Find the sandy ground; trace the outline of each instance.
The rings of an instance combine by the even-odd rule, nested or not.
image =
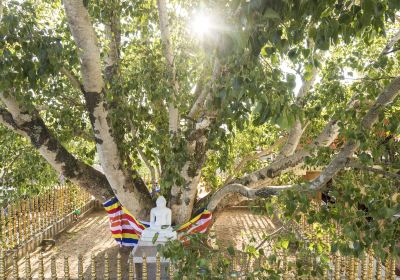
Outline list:
[[[50,279],[50,257],[54,256],[56,260],[57,275],[63,280],[65,274],[64,269],[64,265],[65,257],[68,257],[69,265],[70,269],[69,273],[72,279],[77,279],[78,272],[77,257],[82,254],[84,262],[83,269],[85,278],[90,279],[90,255],[95,254],[101,261],[106,252],[110,257],[110,270],[112,275],[115,275],[116,269],[116,255],[120,252],[122,259],[122,270],[126,273],[127,267],[126,263],[130,250],[129,248],[120,248],[112,238],[109,229],[108,217],[104,211],[95,211],[83,218],[70,228],[56,237],[56,245],[44,252],[43,251],[46,275],[46,279]],[[266,217],[252,214],[247,208],[233,208],[225,211],[219,216],[211,232],[216,236],[217,244],[222,248],[226,248],[231,245],[241,250],[243,244],[251,244],[258,245],[265,235],[275,231],[277,227],[271,220]],[[40,249],[39,247],[36,251],[31,254],[31,267],[33,278],[38,277],[38,260]],[[97,261],[97,266],[98,275],[103,275],[104,269],[104,263]],[[22,278],[24,274],[25,265],[23,259],[19,263],[19,272]]]

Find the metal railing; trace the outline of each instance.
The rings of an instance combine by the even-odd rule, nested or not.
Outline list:
[[[61,232],[73,223],[81,216],[92,210],[97,204],[90,194],[77,187],[68,185],[58,187],[46,192],[30,198],[16,201],[0,209],[0,252],[6,256],[13,254],[18,258],[22,258],[28,253],[36,249],[44,239],[51,239],[57,234]],[[10,257],[6,259],[5,266],[11,265]]]

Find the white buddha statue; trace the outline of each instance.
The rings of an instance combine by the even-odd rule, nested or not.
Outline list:
[[[166,200],[163,196],[159,196],[156,202],[156,207],[151,209],[150,216],[150,227],[145,229],[142,233],[141,240],[146,241],[152,241],[155,235],[158,234],[157,240],[156,241],[160,242],[164,242],[169,240],[177,238],[177,233],[172,229],[171,224],[171,210],[166,207]]]

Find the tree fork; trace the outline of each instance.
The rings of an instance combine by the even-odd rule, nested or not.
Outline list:
[[[49,131],[41,118],[36,115],[31,115],[31,120],[17,124],[12,114],[5,109],[0,108],[0,122],[10,129],[27,138],[32,142],[32,144],[54,169],[63,174],[64,176],[83,188],[94,196],[99,200],[104,202],[106,200],[114,196],[111,188],[106,178],[103,174],[92,167],[78,160],[64,148],[61,144]]]

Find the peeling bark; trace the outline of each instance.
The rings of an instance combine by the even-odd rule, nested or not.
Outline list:
[[[233,183],[235,184],[230,184],[219,190],[212,196],[207,206],[207,209],[213,212],[219,205],[222,199],[228,194],[237,193],[244,197],[249,198],[247,199],[264,198],[269,197],[275,195],[281,191],[293,187],[292,185],[284,186],[270,186],[262,188],[256,189],[249,188],[241,184]]]
[[[29,113],[21,109],[11,97],[6,98],[0,94],[1,99],[7,104],[14,106],[9,106],[10,111],[0,108],[0,123],[19,134],[29,139],[33,145],[52,167],[74,183],[82,187],[98,199],[104,201],[114,196],[111,187],[103,174],[92,167],[80,161],[67,151],[55,137],[49,131],[37,112]]]
[[[197,188],[201,177],[201,169],[203,166],[206,158],[207,144],[207,136],[209,125],[205,128],[201,129],[195,129],[188,138],[187,150],[189,158],[181,170],[180,175],[185,181],[185,186],[180,186],[174,185],[171,189],[171,197],[170,204],[172,211],[174,220],[177,224],[186,222],[191,216],[197,192]]]

